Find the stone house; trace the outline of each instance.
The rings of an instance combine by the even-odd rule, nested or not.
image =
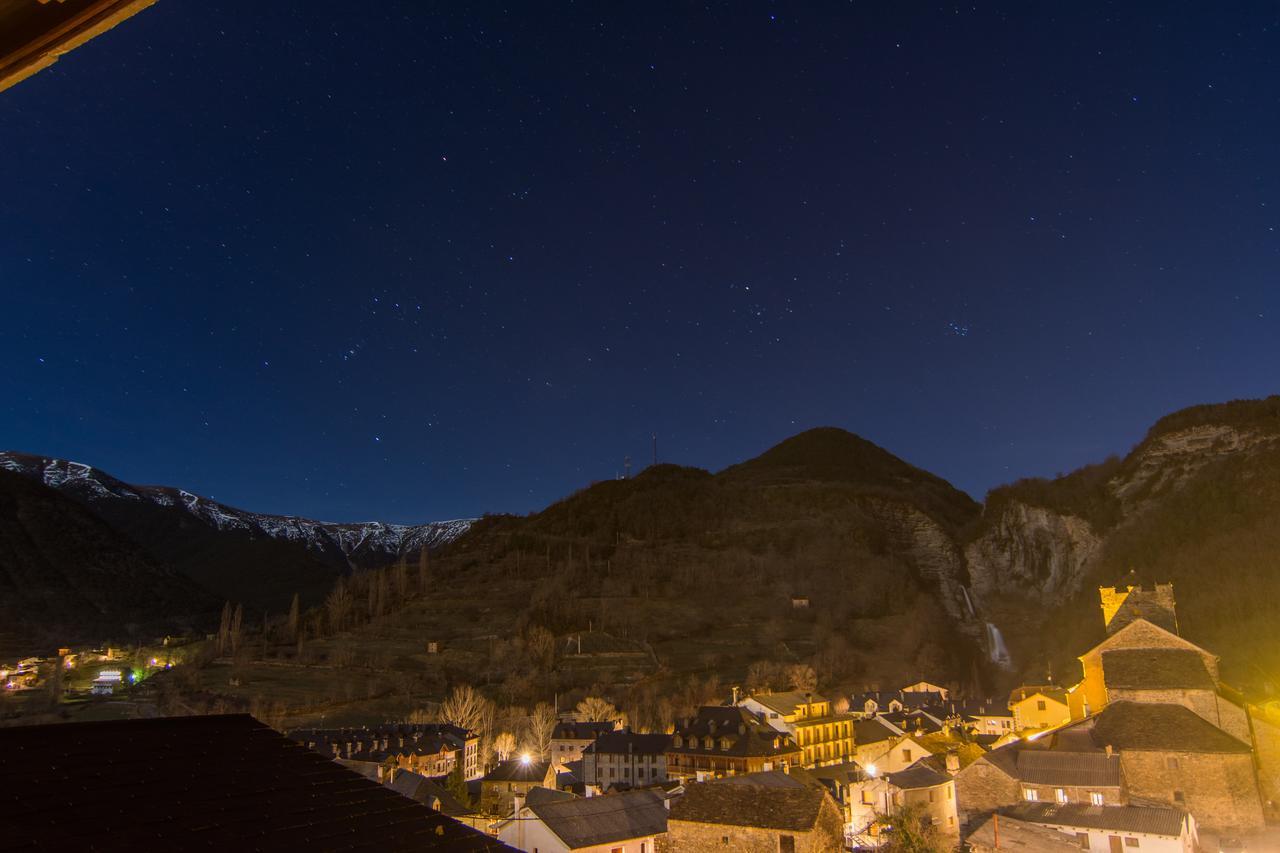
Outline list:
[[[638,734],[624,729],[602,734],[584,749],[582,754],[583,782],[588,786],[602,791],[614,787],[641,787],[664,781],[668,778],[666,753],[672,742],[672,736],[663,734]]]
[[[891,814],[903,808],[916,808],[923,819],[931,823],[942,836],[955,842],[959,840],[960,826],[955,782],[951,775],[937,768],[934,760],[924,759],[903,770],[886,774],[886,780],[891,789],[891,806],[886,813]]]
[[[791,736],[764,723],[746,709],[735,706],[703,706],[694,717],[677,721],[670,745],[666,752],[668,777],[675,779],[695,779],[702,781],[721,777],[798,766],[803,754]]]
[[[684,794],[671,805],[666,843],[658,849],[688,853],[734,851],[738,853],[826,853],[843,849],[843,823],[840,812],[831,796],[819,788],[806,785],[782,788],[740,783],[735,779],[688,784]]]
[[[887,773],[905,769],[921,759],[929,756],[931,752],[919,739],[907,734],[884,718],[877,718],[857,721],[854,726],[855,737],[854,760],[860,765],[874,772]]]
[[[554,789],[556,778],[554,767],[550,762],[514,759],[500,762],[482,777],[480,784],[480,810],[488,815],[509,816],[512,812],[516,796],[527,797],[531,789],[538,787]]]
[[[755,714],[771,727],[790,735],[802,751],[801,765],[807,767],[823,764],[841,763],[853,757],[854,740],[853,729],[854,715],[846,713],[833,713],[829,699],[820,695],[792,691],[786,692],[754,694],[736,703]]]

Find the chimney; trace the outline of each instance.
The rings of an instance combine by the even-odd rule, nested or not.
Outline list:
[[[954,751],[948,751],[945,756],[945,768],[948,774],[954,775],[958,773],[960,769],[960,765],[958,753]]]
[[[1105,753],[1108,758],[1112,757],[1113,753],[1113,747],[1110,743],[1105,746]]]

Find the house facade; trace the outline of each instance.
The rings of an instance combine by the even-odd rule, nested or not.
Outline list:
[[[603,791],[615,787],[642,787],[667,780],[667,751],[672,743],[672,736],[663,734],[637,734],[625,729],[603,734],[585,748],[582,755],[583,781],[588,787]]]
[[[801,749],[801,765],[808,767],[824,764],[836,764],[849,760],[854,754],[853,724],[856,716],[846,713],[834,713],[827,698],[816,694],[793,692],[755,694],[739,701],[738,705],[751,711],[773,728],[790,735]]]
[[[764,723],[746,709],[735,706],[703,706],[694,717],[677,721],[670,745],[666,752],[667,777],[680,780],[691,779],[701,781],[728,776],[798,766],[802,760],[802,752],[789,735]]]

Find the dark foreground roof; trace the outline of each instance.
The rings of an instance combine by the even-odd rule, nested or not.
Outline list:
[[[670,820],[730,825],[807,832],[815,828],[826,793],[821,789],[805,787],[768,787],[752,784],[739,784],[714,781],[687,785],[684,795],[671,806]]]
[[[1181,834],[1186,817],[1184,813],[1173,808],[1132,806],[1098,806],[1076,803],[1067,804],[1045,803],[1023,803],[1005,810],[1008,815],[1023,821],[1060,826],[1098,829],[1169,836],[1177,837]]]
[[[643,790],[586,798],[573,798],[529,804],[530,808],[547,827],[571,849],[577,849],[663,834],[667,831],[668,811],[661,796],[651,791]]]
[[[475,810],[468,805],[461,802],[446,788],[438,782],[411,771],[397,770],[389,787],[396,793],[432,807],[444,814],[454,817],[462,817],[475,814]]]
[[[337,851],[499,851],[511,849],[455,821],[345,769],[281,735],[245,714],[22,727],[0,730],[0,812],[21,818],[21,832],[0,834],[0,849],[152,850]]]

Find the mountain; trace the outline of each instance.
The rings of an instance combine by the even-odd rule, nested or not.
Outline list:
[[[154,560],[173,567],[200,585],[229,600],[244,602],[254,608],[280,612],[286,609],[294,592],[313,602],[329,588],[337,576],[355,569],[388,565],[403,556],[415,559],[422,548],[437,549],[468,530],[470,519],[412,525],[320,522],[296,517],[250,513],[174,487],[131,485],[86,464],[13,452],[0,452],[0,468],[39,482],[79,502],[118,533],[139,544]]]
[[[56,646],[76,642],[98,642],[109,636],[122,641],[133,637],[199,627],[215,616],[221,600],[157,560],[72,499],[47,486],[0,469],[0,659],[44,645]]]
[[[1014,654],[1034,676],[1046,670],[1073,675],[1079,669],[1066,651],[1083,649],[1103,636],[1096,587],[1117,583],[1131,574],[1140,582],[1174,582],[1180,631],[1223,656],[1224,671],[1240,684],[1280,686],[1280,636],[1272,604],[1280,593],[1280,395],[1267,398],[1188,408],[1160,419],[1132,451],[1053,480],[1026,479],[990,492],[980,521],[966,536],[965,556],[975,595],[1004,627]]]

